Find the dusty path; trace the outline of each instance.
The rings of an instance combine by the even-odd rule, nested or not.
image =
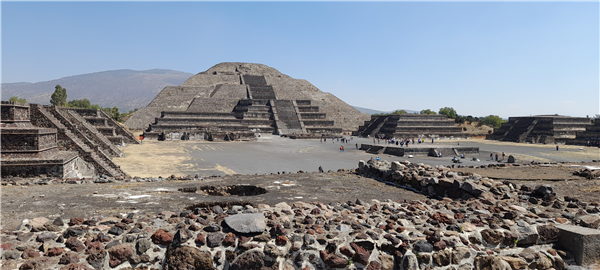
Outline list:
[[[126,182],[99,184],[76,184],[13,186],[2,186],[2,229],[14,230],[23,219],[39,217],[55,218],[87,217],[97,214],[106,217],[121,213],[139,212],[144,213],[156,213],[166,210],[177,212],[193,204],[223,202],[244,202],[255,205],[259,203],[272,204],[297,201],[310,202],[318,201],[325,203],[361,199],[367,201],[374,199],[383,200],[390,199],[395,201],[400,199],[415,200],[426,199],[423,195],[399,188],[388,186],[375,180],[348,173],[303,173],[299,174],[289,174],[260,176],[250,175],[239,175],[186,181],[178,180],[151,182]],[[181,192],[177,189],[204,186],[208,185],[224,186],[231,185],[252,185],[266,189],[268,193],[254,196],[212,196],[199,193]]]

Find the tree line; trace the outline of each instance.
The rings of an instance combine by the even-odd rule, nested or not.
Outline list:
[[[52,105],[66,107],[78,108],[91,109],[97,109],[105,111],[110,117],[119,122],[123,122],[125,120],[137,110],[137,109],[124,113],[120,113],[118,108],[116,106],[111,108],[109,107],[102,107],[96,104],[92,104],[88,99],[79,99],[67,101],[67,93],[66,89],[59,85],[55,85],[55,90],[51,96],[50,102]],[[27,103],[27,100],[24,98],[20,98],[15,96],[8,99],[12,102]]]
[[[455,109],[451,107],[444,107],[440,108],[438,112],[433,111],[430,109],[426,109],[414,114],[433,115],[444,115],[451,119],[454,119],[456,123],[462,124],[463,123],[470,123],[477,122],[479,126],[485,125],[496,128],[500,127],[502,123],[507,122],[500,117],[496,115],[490,115],[483,117],[474,117],[470,115],[466,116],[462,115],[458,115]],[[391,113],[385,113],[373,114],[373,116],[381,116],[403,114],[409,114],[404,110],[397,110]]]

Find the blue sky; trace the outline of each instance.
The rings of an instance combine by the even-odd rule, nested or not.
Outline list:
[[[141,70],[163,68],[199,74],[219,62],[248,62],[266,64],[292,77],[307,80],[323,91],[332,93],[351,105],[387,111],[397,109],[431,109],[436,111],[446,106],[455,108],[459,114],[479,116],[494,114],[502,117],[543,114],[586,116],[600,113],[599,66],[599,2],[279,2],[1,2],[2,82],[38,82],[69,76],[116,69],[130,69]]]

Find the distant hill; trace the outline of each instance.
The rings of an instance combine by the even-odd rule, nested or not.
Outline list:
[[[364,113],[371,114],[369,115],[375,114],[386,113],[390,113],[394,111],[382,111],[365,108],[355,106],[351,106],[360,112]],[[418,113],[419,111],[410,110],[404,109],[407,113]],[[403,109],[399,109],[397,110],[401,110]]]
[[[166,85],[179,86],[194,74],[171,70],[159,69],[144,70],[140,71],[124,69],[107,71],[71,76],[49,81],[33,83],[24,82],[14,83],[1,83],[1,90],[2,100],[7,100],[11,97],[16,96],[20,98],[26,98],[29,103],[48,104],[57,84],[67,89],[68,100],[88,98],[92,104],[97,104],[103,107],[118,107],[122,113],[137,108],[145,107]]]
[[[71,76],[48,81],[32,83],[28,82],[6,83],[1,83],[1,94],[2,100],[7,100],[11,97],[16,96],[27,99],[28,103],[48,104],[57,84],[67,89],[68,100],[88,98],[92,104],[97,104],[103,107],[118,107],[122,113],[138,108],[146,107],[151,100],[166,86],[178,86],[195,74],[178,71],[162,69],[140,70],[121,69]],[[370,114],[390,112],[352,106],[360,112]],[[414,113],[419,111],[405,110],[409,113]]]

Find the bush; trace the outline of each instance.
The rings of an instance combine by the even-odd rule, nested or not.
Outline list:
[[[456,111],[451,107],[443,107],[445,108],[440,108],[439,113],[441,115],[445,115],[450,118],[452,119],[456,119],[457,117],[458,116]]]

